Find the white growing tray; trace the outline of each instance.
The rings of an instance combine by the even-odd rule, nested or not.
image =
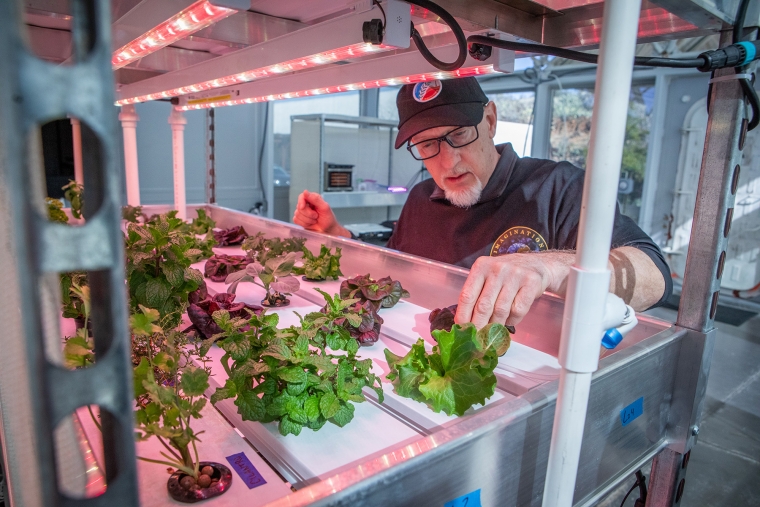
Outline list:
[[[461,418],[434,412],[426,405],[395,394],[391,383],[384,378],[389,371],[383,351],[387,348],[399,355],[406,354],[419,337],[424,338],[428,351],[435,343],[429,332],[428,314],[430,310],[402,300],[393,308],[379,311],[384,320],[379,341],[372,346],[361,348],[357,356],[373,359],[373,371],[383,379],[384,403],[378,405],[376,392],[365,388],[369,402],[357,404],[354,420],[343,429],[329,423],[317,432],[304,428],[299,436],[280,436],[276,423],[265,424],[243,421],[231,399],[217,403],[216,407],[241,431],[278,471],[297,488],[329,476],[417,439],[438,429],[455,423]],[[498,381],[497,390],[485,405],[503,403],[550,379],[541,376],[556,378],[558,366],[555,358],[513,341],[509,351],[501,359],[496,372]],[[311,282],[301,281],[301,289],[290,298],[291,303],[288,307],[267,310],[280,316],[280,326],[297,325],[298,319],[294,312],[302,315],[319,310],[325,299],[313,288],[319,288],[331,295],[339,292],[340,281]],[[236,301],[259,305],[265,294],[264,289],[250,282],[238,285]],[[218,362],[224,352],[215,346],[210,352],[213,373],[209,395],[226,382],[227,374]],[[228,285],[206,279],[209,293],[225,292]],[[244,255],[239,247],[221,247],[213,250],[230,255]],[[205,260],[192,265],[203,273]],[[483,408],[476,405],[464,417]]]

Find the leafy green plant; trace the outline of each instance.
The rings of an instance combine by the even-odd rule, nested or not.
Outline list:
[[[65,199],[71,203],[71,212],[74,217],[78,219],[82,218],[82,211],[84,203],[84,189],[82,185],[71,179],[68,184],[63,187]]]
[[[247,252],[248,256],[259,263],[263,265],[270,259],[282,256],[289,253],[299,253],[304,249],[306,238],[300,237],[281,239],[283,238],[266,238],[262,231],[252,236],[247,237],[243,242],[241,246],[243,250]]]
[[[191,356],[198,353],[198,349],[190,347],[185,336],[179,331],[165,332],[159,324],[159,311],[141,306],[139,312],[132,315],[130,321],[134,342],[146,352],[139,360],[133,371],[134,391],[136,402],[136,438],[141,441],[154,437],[161,443],[167,452],[160,452],[163,459],[137,457],[144,461],[171,466],[197,479],[199,475],[199,459],[196,443],[201,432],[195,432],[191,426],[192,420],[201,418],[201,412],[206,403],[205,392],[208,388],[210,369],[193,366]],[[203,361],[208,359],[201,355]]]
[[[142,219],[146,218],[143,212],[142,206],[135,206],[127,205],[122,207],[122,218],[128,222],[135,223],[139,223],[141,218]]]
[[[162,319],[168,318],[163,327],[172,328],[179,324],[182,314],[187,306],[188,294],[198,288],[203,282],[203,276],[201,272],[190,267],[194,257],[202,254],[195,246],[194,238],[183,231],[184,222],[171,213],[154,217],[143,225],[132,223],[127,223],[126,246],[126,276],[132,313],[136,313],[139,305],[158,310]]]
[[[331,249],[324,245],[321,246],[319,255],[315,256],[306,246],[302,247],[303,257],[303,265],[294,269],[295,273],[303,275],[309,280],[321,281],[329,279],[336,280],[343,274],[340,269],[341,248],[336,247],[335,254],[331,254]]]
[[[238,284],[242,282],[252,282],[266,289],[266,296],[262,303],[266,306],[284,306],[290,301],[285,297],[300,289],[300,282],[292,274],[297,255],[292,252],[285,255],[268,259],[264,265],[257,262],[253,262],[247,265],[244,270],[234,272],[227,276],[225,283],[230,284],[228,288],[229,293],[235,294]],[[261,283],[255,281],[258,277]]]
[[[216,226],[216,222],[211,217],[207,215],[205,210],[201,208],[196,210],[197,216],[188,226],[190,232],[194,234],[203,235],[213,231],[214,227]]]
[[[68,223],[69,219],[65,212],[63,210],[63,204],[60,200],[47,197],[45,201],[47,208],[48,217],[51,221],[59,223]]]
[[[243,419],[264,422],[278,421],[281,435],[298,434],[306,427],[316,431],[329,421],[343,428],[353,419],[355,408],[353,404],[365,401],[363,387],[369,387],[376,391],[382,403],[383,393],[379,378],[370,372],[372,359],[361,360],[356,355],[360,347],[341,323],[344,319],[357,326],[361,323],[361,315],[344,312],[347,308],[356,303],[355,299],[343,300],[320,291],[326,301],[325,312],[312,312],[301,318],[300,326],[277,330],[278,318],[277,314],[259,316],[252,314],[249,320],[231,318],[227,312],[221,311],[214,315],[215,320],[223,331],[219,345],[226,352],[221,361],[229,377],[224,386],[216,391],[211,399],[213,404],[225,398],[233,398]],[[204,347],[210,346],[214,339],[206,341]]]
[[[79,321],[87,319],[90,305],[89,288],[87,284],[87,275],[83,272],[75,272],[71,273],[64,273],[60,275],[62,304],[62,316],[65,318],[71,318]]]
[[[436,412],[444,411],[448,415],[463,415],[473,404],[482,404],[493,395],[497,380],[493,372],[498,362],[498,357],[506,352],[510,344],[510,334],[502,324],[489,324],[478,331],[472,323],[462,326],[456,324],[448,331],[437,330],[432,333],[438,343],[428,355],[421,337],[405,356],[399,356],[386,349],[385,356],[391,371],[385,377],[394,383],[395,390],[398,394],[427,404]]]
[[[395,281],[388,277],[382,278],[376,281],[368,274],[344,280],[340,286],[340,294],[341,298],[359,298],[362,302],[369,301],[376,309],[393,307],[402,297],[406,298],[410,297],[410,293],[404,289],[399,281]]]

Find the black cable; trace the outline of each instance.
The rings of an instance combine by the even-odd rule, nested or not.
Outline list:
[[[417,48],[425,59],[432,65],[440,70],[447,71],[453,71],[459,69],[465,62],[468,54],[467,45],[467,40],[463,31],[456,19],[444,9],[429,0],[405,0],[409,3],[423,8],[439,16],[455,35],[459,49],[459,54],[456,60],[451,63],[444,62],[435,57],[426,46],[420,34],[412,23],[411,32],[411,36]]]
[[[374,0],[373,3],[377,5],[380,9],[383,16],[383,27],[387,26],[387,21],[386,14],[381,4],[380,0]]]
[[[479,44],[511,50],[536,53],[550,55],[594,64],[598,64],[598,55],[572,50],[539,44],[526,43],[503,40],[484,36],[474,35],[467,38],[467,42],[471,44]],[[705,64],[705,59],[700,57],[685,59],[679,59],[655,57],[634,57],[634,65],[656,67],[691,68],[698,67]]]
[[[266,103],[261,147],[258,164],[258,172],[260,187],[261,187],[262,197],[264,204],[264,210],[268,210],[268,202],[263,181],[263,160],[264,150],[266,146],[266,141],[268,136],[267,127],[268,129],[269,112],[270,104]]]
[[[646,500],[648,494],[646,484],[646,478],[640,470],[635,471],[636,481],[628,491],[621,502],[620,507],[623,507],[627,499],[632,492],[638,487],[639,489],[639,498],[637,501],[637,505],[645,505]]]
[[[747,78],[739,80],[746,97],[749,101],[752,109],[752,119],[749,121],[747,130],[750,131],[757,127],[760,122],[760,99],[753,85]]]
[[[733,35],[732,33],[733,44],[739,43],[742,39],[745,21],[748,8],[749,4],[751,0],[742,0],[737,11],[733,28]]]

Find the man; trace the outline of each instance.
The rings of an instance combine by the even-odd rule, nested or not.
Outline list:
[[[403,85],[397,97],[399,124],[396,149],[407,143],[407,148],[416,159],[424,161],[432,179],[421,182],[412,189],[387,247],[439,261],[470,268],[470,273],[461,293],[455,319],[457,323],[472,322],[479,328],[492,321],[516,326],[544,290],[564,296],[570,266],[574,263],[583,188],[583,171],[569,163],[517,157],[510,144],[495,146],[493,140],[497,124],[496,106],[486,96],[474,78]],[[609,265],[612,273],[610,289],[638,311],[663,303],[673,290],[670,272],[658,247],[633,221],[616,210]],[[307,229],[347,237],[352,235],[339,224],[329,206],[319,194],[305,191],[299,197],[293,221]]]

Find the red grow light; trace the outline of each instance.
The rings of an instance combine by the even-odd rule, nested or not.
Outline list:
[[[186,9],[178,13],[149,31],[115,51],[112,57],[112,65],[115,70],[188,36],[238,11],[213,5],[207,0],[198,0]]]
[[[381,45],[374,45],[366,43],[355,44],[263,67],[223,77],[165,91],[116,101],[118,106],[194,93],[243,83],[284,73],[297,71],[336,62],[360,57],[379,52],[396,49],[397,48]]]
[[[183,111],[262,102],[343,92],[349,91],[407,84],[428,81],[436,79],[447,79],[490,74],[498,72],[494,70],[492,65],[479,66],[463,68],[449,72],[432,72],[399,77],[312,89],[286,93],[261,96],[257,97],[231,100],[221,100],[217,98],[203,99],[190,99],[186,105],[176,107]]]

